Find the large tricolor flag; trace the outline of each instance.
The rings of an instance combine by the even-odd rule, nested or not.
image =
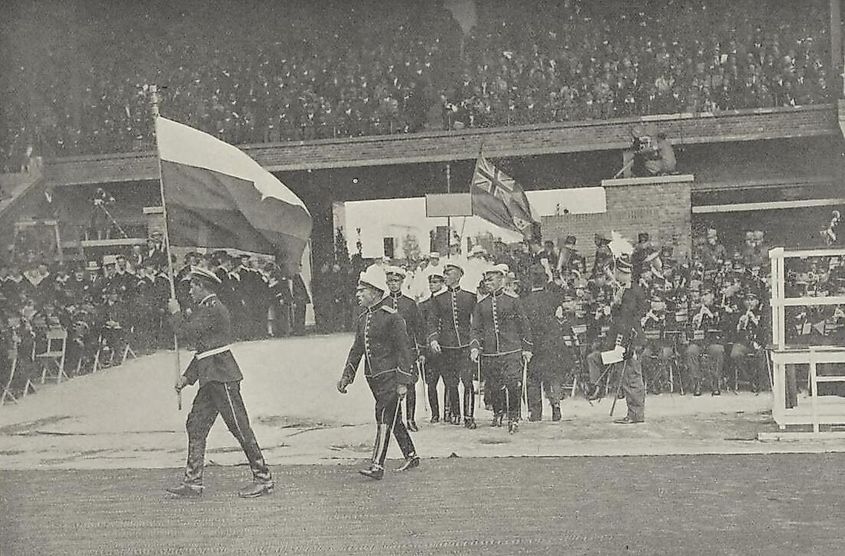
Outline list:
[[[158,116],[156,120],[156,133],[169,240],[171,245],[238,249],[281,256],[290,264],[298,263],[311,232],[312,222],[310,214],[302,201],[280,181],[239,149],[191,127]]]
[[[521,233],[524,237],[529,238],[536,234],[535,228],[539,221],[532,209],[525,193],[521,186],[512,178],[500,170],[479,154],[477,159],[470,189],[473,214],[482,218],[500,227]]]

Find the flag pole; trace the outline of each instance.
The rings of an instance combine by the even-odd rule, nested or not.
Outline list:
[[[176,299],[174,272],[168,230],[168,226],[166,205],[161,160],[160,154],[157,152],[157,161],[159,170],[161,203],[164,226],[163,231],[166,255],[167,259],[167,265],[171,299]],[[157,120],[160,115],[159,110],[159,93],[156,85],[151,86],[152,94],[152,112],[155,119],[156,139],[156,148],[158,151],[158,139]],[[175,377],[177,381],[181,373],[181,365],[180,361],[178,337],[174,329],[173,336],[175,359]],[[181,391],[177,391],[177,409],[181,411],[182,407],[182,400]]]
[[[451,224],[451,217],[447,216],[447,235],[446,256],[447,260],[451,258],[451,241],[452,243],[451,235],[452,231]],[[446,180],[447,194],[451,194],[451,166],[450,162],[446,162]]]

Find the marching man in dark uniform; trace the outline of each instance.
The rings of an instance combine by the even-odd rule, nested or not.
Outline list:
[[[405,270],[395,266],[388,266],[385,271],[386,278],[389,294],[385,301],[385,305],[397,310],[405,322],[409,340],[410,349],[419,363],[424,364],[425,358],[421,351],[425,343],[425,328],[420,311],[415,301],[402,293],[402,288],[406,275]],[[415,419],[416,395],[415,387],[411,386],[408,390],[405,399],[407,429],[411,432],[417,432],[418,428]]]
[[[444,273],[446,288],[433,295],[428,325],[429,334],[428,339],[432,353],[441,357],[440,364],[441,375],[447,390],[449,414],[444,415],[444,421],[459,425],[461,421],[461,407],[458,394],[458,382],[462,381],[464,385],[464,424],[466,428],[475,429],[476,425],[474,418],[474,395],[473,374],[475,367],[469,359],[470,329],[471,318],[476,304],[476,295],[460,287],[460,281],[463,275],[463,268],[453,259],[449,259],[444,266]]]
[[[542,417],[542,397],[541,388],[544,389],[552,410],[552,421],[559,421],[561,417],[560,404],[563,373],[574,365],[574,360],[571,356],[571,350],[564,343],[563,330],[558,321],[556,313],[560,306],[560,297],[547,286],[547,276],[543,267],[535,264],[530,270],[532,285],[531,291],[522,301],[529,320],[535,348],[528,370],[528,382],[527,389],[528,399],[529,421],[540,421]]]
[[[626,347],[624,356],[626,363],[623,367],[622,387],[628,408],[626,417],[614,421],[620,424],[640,423],[644,421],[645,391],[639,352],[644,340],[641,320],[646,312],[647,302],[645,294],[640,286],[632,281],[632,264],[621,257],[616,264],[616,282],[612,303],[611,325],[605,347],[608,351],[617,346]],[[601,351],[595,351],[587,357],[591,381],[594,389],[598,387],[597,380],[602,373]]]
[[[345,394],[348,387],[354,380],[360,361],[364,358],[364,373],[375,399],[375,408],[377,431],[370,466],[358,472],[377,481],[383,478],[384,468],[391,432],[395,437],[405,459],[398,471],[405,471],[419,466],[420,461],[411,438],[403,422],[398,418],[402,399],[417,380],[404,321],[397,311],[384,302],[388,289],[383,270],[372,266],[360,275],[356,295],[360,306],[364,309],[357,319],[355,340],[351,348],[341,378],[337,384],[338,392]]]
[[[441,375],[440,369],[441,365],[441,355],[435,355],[427,345],[428,354],[424,362],[424,378],[426,385],[429,404],[431,411],[430,423],[437,423],[440,419],[440,411],[437,388]],[[419,303],[419,307],[424,323],[431,322],[434,296],[444,289],[444,276],[440,267],[436,267],[428,271],[428,284],[430,295]],[[448,391],[444,391],[444,406],[448,407]]]
[[[166,490],[175,495],[185,497],[198,496],[203,492],[202,479],[207,436],[218,414],[222,416],[225,423],[240,444],[248,460],[253,476],[253,483],[238,492],[240,497],[256,497],[273,492],[274,483],[250,424],[240,392],[241,371],[229,348],[233,339],[229,311],[213,291],[221,282],[212,272],[196,266],[190,273],[190,294],[197,307],[188,318],[183,315],[178,301],[170,298],[168,305],[173,330],[195,344],[196,354],[186,370],[177,380],[175,387],[178,391],[199,381],[200,387],[194,399],[193,406],[186,423],[188,438],[188,454],[184,480],[180,486]]]
[[[475,307],[472,319],[470,354],[473,363],[482,360],[482,366],[486,367],[487,385],[491,392],[494,417],[491,426],[501,426],[503,418],[507,411],[510,434],[517,433],[520,414],[520,404],[523,374],[523,360],[526,364],[531,361],[533,346],[528,318],[518,297],[504,288],[504,280],[509,271],[508,265],[500,264],[494,266],[485,273],[485,280],[489,294],[480,299]]]

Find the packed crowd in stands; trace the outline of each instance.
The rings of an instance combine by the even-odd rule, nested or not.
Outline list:
[[[143,3],[129,8],[88,1],[61,26],[30,26],[9,41],[15,53],[2,62],[4,109],[0,118],[0,167],[17,171],[29,152],[44,156],[124,152],[152,147],[151,105],[153,84],[160,88],[162,114],[238,144],[415,132],[420,131],[613,118],[622,116],[804,105],[829,101],[835,76],[830,75],[827,2],[736,1],[668,2],[587,1],[477,2],[475,24],[464,30],[441,2],[393,2],[388,10],[380,1],[349,4],[338,0],[316,4],[266,5],[247,11],[238,4]]]
[[[635,278],[648,294],[650,306],[642,324],[645,332],[644,370],[650,390],[694,393],[745,384],[752,390],[769,388],[763,348],[771,342],[768,309],[767,249],[762,231],[748,231],[742,244],[727,250],[714,228],[694,236],[692,257],[676,257],[671,246],[659,246],[643,232],[631,256]],[[172,333],[164,310],[170,291],[160,233],[154,232],[145,246],[134,246],[132,251],[78,264],[52,263],[25,252],[0,264],[0,333],[3,349],[0,359],[0,378],[5,385],[13,365],[18,373],[11,390],[19,394],[28,376],[35,381],[42,375],[38,354],[46,352],[48,331],[58,329],[68,332],[64,371],[70,377],[120,363],[128,356],[172,347]],[[448,255],[460,259],[465,272],[461,287],[483,295],[482,270],[493,264],[509,265],[508,287],[520,296],[539,286],[553,290],[559,299],[558,319],[563,330],[571,330],[572,340],[559,348],[573,350],[577,364],[565,372],[587,385],[585,358],[600,345],[609,326],[609,309],[614,287],[608,270],[614,261],[608,237],[596,234],[596,255],[590,263],[580,255],[572,235],[559,242],[493,243],[489,252],[478,243],[464,256],[456,243]],[[206,254],[188,252],[176,269],[177,296],[185,307],[191,303],[182,279],[193,264],[213,270],[223,283],[219,295],[231,312],[236,335],[241,340],[304,334],[305,308],[313,302],[301,275],[252,255],[231,256],[222,250]],[[340,230],[334,257],[316,267],[311,284],[317,333],[352,331],[358,310],[353,299],[359,273],[371,264],[404,267],[403,292],[417,302],[430,296],[428,275],[447,263],[447,254],[430,253],[420,260],[365,260],[359,252],[349,256]],[[834,257],[798,261],[787,269],[786,295],[845,295],[845,260]],[[845,331],[845,313],[840,306],[812,308],[796,307],[788,311],[787,341],[791,344],[837,342]]]

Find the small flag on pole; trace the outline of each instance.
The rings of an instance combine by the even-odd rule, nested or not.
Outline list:
[[[512,178],[497,168],[485,158],[482,153],[477,159],[470,189],[473,214],[482,218],[500,227],[521,233],[525,238],[531,238],[537,235],[536,229],[539,224],[539,219],[535,214],[522,187]]]
[[[280,255],[290,262],[297,263],[310,236],[312,224],[311,215],[301,200],[278,179],[239,149],[191,127],[158,116],[156,120],[156,136],[161,166],[162,191],[170,245],[240,249],[245,251]]]

